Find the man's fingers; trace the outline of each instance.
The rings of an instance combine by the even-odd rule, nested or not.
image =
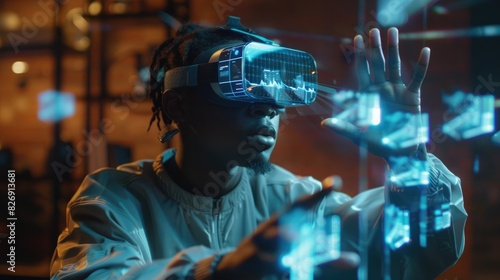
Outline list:
[[[430,49],[426,47],[422,49],[416,68],[415,68],[413,77],[410,83],[407,88],[410,91],[415,93],[419,92],[421,86],[426,74],[430,58]]]
[[[369,34],[370,56],[370,72],[372,76],[374,84],[381,84],[386,82],[385,65],[385,59],[382,50],[380,32],[377,28],[373,28],[375,29],[370,30]]]
[[[355,58],[356,68],[358,79],[359,88],[362,89],[366,88],[371,85],[371,81],[370,76],[366,55],[365,47],[362,35],[358,35],[354,38]]]
[[[399,38],[398,29],[393,27],[389,29],[387,33],[388,35],[388,64],[387,64],[389,76],[389,81],[396,84],[402,83],[401,72],[401,62],[399,54]]]

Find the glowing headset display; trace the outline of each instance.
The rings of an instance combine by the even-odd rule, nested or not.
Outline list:
[[[196,59],[200,63],[168,70],[165,74],[164,86],[166,90],[171,89],[209,85],[211,89],[220,98],[226,101],[253,102],[263,102],[275,104],[281,106],[297,106],[310,104],[316,99],[318,78],[316,62],[310,54],[302,51],[282,47],[263,37],[245,31],[240,28],[231,27],[228,19],[228,25],[230,30],[248,35],[261,42],[240,43],[227,46],[221,46],[214,50],[208,50],[208,55],[202,53],[200,57],[209,57],[207,62]],[[240,20],[236,18],[238,25]]]

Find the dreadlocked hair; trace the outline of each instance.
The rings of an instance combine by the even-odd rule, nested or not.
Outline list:
[[[236,40],[247,42],[252,41],[250,36],[218,27],[205,27],[191,23],[187,23],[180,27],[176,33],[175,37],[169,38],[156,49],[153,55],[149,70],[150,74],[150,78],[148,84],[148,93],[153,103],[152,110],[153,114],[149,123],[148,131],[155,120],[158,128],[161,130],[161,120],[168,127],[173,121],[166,115],[162,107],[162,95],[165,91],[164,86],[164,82],[165,72],[171,69],[184,66],[191,65],[196,58],[202,51]]]

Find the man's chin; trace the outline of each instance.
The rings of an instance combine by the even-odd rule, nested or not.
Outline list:
[[[271,146],[264,150],[257,150],[254,148],[239,149],[237,159],[238,165],[249,168],[251,170],[256,174],[263,174],[267,173],[271,171],[273,167],[269,160],[271,156],[274,146]]]
[[[255,174],[257,174],[262,175],[270,172],[273,170],[273,166],[269,161],[269,160],[258,159],[254,159],[254,160],[248,162],[248,168]]]

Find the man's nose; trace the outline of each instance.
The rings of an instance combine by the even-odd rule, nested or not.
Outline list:
[[[274,106],[267,104],[252,104],[250,108],[250,112],[252,116],[257,117],[265,117],[267,116],[272,119],[273,118],[277,115],[277,110]]]

